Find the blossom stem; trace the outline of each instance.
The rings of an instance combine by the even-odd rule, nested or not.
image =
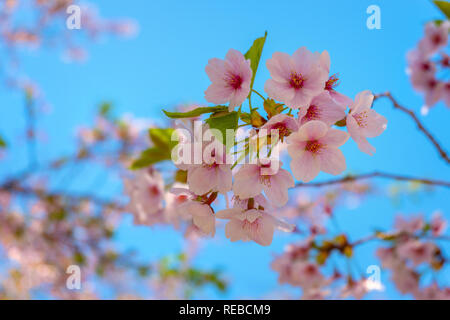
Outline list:
[[[256,93],[257,95],[261,97],[264,101],[266,101],[265,97],[257,91],[253,89],[252,88],[252,92]]]
[[[433,135],[426,129],[417,116],[414,111],[403,106],[398,103],[396,99],[395,100],[389,91],[384,93],[378,94],[374,96],[374,101],[379,98],[384,97],[389,99],[392,103],[394,108],[402,111],[410,116],[416,124],[419,130],[427,137],[437,150],[443,160],[450,164],[450,158],[446,152],[441,146]]]
[[[407,176],[375,171],[375,172],[358,175],[349,175],[339,178],[325,181],[309,183],[297,183],[295,187],[320,187],[338,184],[360,180],[372,178],[381,178],[399,181],[405,181],[423,183],[421,184],[440,186],[450,188],[450,182],[446,181],[422,178]]]

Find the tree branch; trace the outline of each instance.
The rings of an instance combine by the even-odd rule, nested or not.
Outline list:
[[[450,182],[440,180],[436,180],[416,177],[407,176],[375,171],[375,172],[368,173],[359,175],[348,175],[343,177],[320,182],[306,183],[297,183],[294,187],[320,187],[338,184],[360,180],[372,178],[381,178],[399,181],[405,181],[423,183],[421,184],[440,186],[450,188]]]
[[[407,108],[399,104],[393,97],[389,91],[384,93],[378,94],[374,96],[374,101],[379,98],[384,97],[389,99],[392,103],[394,108],[400,110],[405,113],[409,115],[414,121],[418,127],[419,130],[427,137],[437,150],[443,160],[450,164],[450,159],[445,150],[441,146],[438,142],[433,136],[423,125],[419,119],[416,115],[413,110]]]

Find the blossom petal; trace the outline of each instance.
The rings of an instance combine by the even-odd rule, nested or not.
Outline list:
[[[313,120],[308,122],[301,126],[298,132],[299,136],[306,141],[317,140],[325,136],[328,130],[328,127],[324,122],[316,120]]]
[[[341,130],[333,129],[329,129],[327,133],[320,141],[327,145],[330,145],[336,147],[342,146],[349,138],[349,134],[346,132]]]
[[[356,95],[354,103],[352,103],[350,107],[351,111],[351,113],[358,113],[367,110],[371,108],[374,97],[372,93],[368,90],[360,92]]]
[[[195,168],[188,171],[188,175],[187,180],[190,190],[196,194],[201,195],[205,194],[215,188],[217,184],[217,176],[215,168],[211,168],[204,166],[199,166]]]
[[[341,150],[334,148],[330,147],[328,148],[324,148],[319,154],[320,162],[320,166],[321,170],[327,173],[335,175],[341,174],[346,168],[346,163],[345,158]]]
[[[296,179],[304,182],[308,182],[312,180],[319,174],[320,170],[320,160],[318,157],[314,156],[309,152],[304,152],[301,157],[292,159],[290,165],[293,174]]]

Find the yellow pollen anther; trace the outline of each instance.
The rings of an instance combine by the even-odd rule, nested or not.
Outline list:
[[[353,116],[357,123],[359,127],[365,128],[367,125],[368,113],[367,111],[363,111],[363,112],[353,115]]]
[[[316,153],[318,153],[323,146],[322,144],[321,144],[317,141],[308,141],[306,145],[305,150],[315,154]]]
[[[271,186],[271,179],[270,181],[271,176],[269,175],[261,175],[260,178],[260,182],[265,185],[269,187]]]
[[[305,80],[301,74],[298,74],[294,72],[293,71],[290,75],[290,80],[289,82],[290,86],[296,89],[298,89],[302,88]]]
[[[317,106],[313,105],[311,105],[308,109],[306,115],[304,116],[307,121],[318,119],[320,117],[319,108]]]

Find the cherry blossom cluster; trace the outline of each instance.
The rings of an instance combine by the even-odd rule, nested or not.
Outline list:
[[[440,213],[435,213],[430,221],[427,223],[421,215],[411,216],[406,218],[402,216],[398,216],[395,224],[395,232],[391,234],[380,234],[379,236],[385,239],[390,245],[386,247],[382,247],[377,250],[377,255],[381,261],[382,267],[391,271],[391,279],[401,294],[411,294],[417,299],[424,299],[428,300],[441,299],[450,300],[450,287],[441,287],[433,280],[431,284],[423,285],[424,274],[423,269],[428,268],[436,275],[448,262],[443,253],[438,243],[446,229],[447,225],[447,221],[442,217]]]
[[[248,59],[237,50],[230,49],[223,60],[217,58],[211,59],[205,69],[212,83],[205,92],[206,100],[220,106],[200,108],[170,116],[178,119],[178,143],[172,150],[172,160],[185,177],[186,187],[172,189],[176,197],[183,196],[178,215],[189,221],[205,234],[215,235],[216,219],[228,221],[225,227],[226,236],[232,241],[254,241],[262,245],[271,245],[274,230],[293,231],[295,227],[281,220],[274,214],[277,209],[286,205],[289,199],[288,190],[295,186],[295,179],[304,182],[312,181],[321,171],[334,175],[341,174],[346,168],[345,158],[340,148],[351,136],[362,152],[372,155],[376,149],[366,140],[381,134],[386,128],[387,120],[372,109],[373,95],[368,91],[360,92],[353,100],[335,90],[339,80],[337,74],[330,75],[330,58],[327,51],[314,53],[302,46],[292,56],[278,51],[265,63],[272,77],[264,85],[267,98],[252,88],[256,69],[252,67],[252,58]],[[126,190],[130,196],[134,214],[141,221],[157,219],[163,195],[161,177],[152,170],[141,173],[137,172],[134,179],[128,180]],[[227,119],[235,115],[245,122],[238,127],[250,126],[249,136],[238,142],[239,134],[231,134],[236,138],[229,149],[229,141],[207,131],[218,129],[236,130],[238,126],[233,125],[223,128],[217,119]],[[290,172],[284,169],[275,148],[286,149],[290,157]],[[251,93],[256,93],[262,100],[267,116],[263,117],[251,103]],[[213,112],[200,126],[208,133],[198,134],[194,128],[199,115]],[[221,194],[225,199],[225,210],[214,208]],[[244,112],[243,105],[248,97],[250,112]],[[334,128],[347,126],[348,132]],[[234,160],[237,153],[242,162]],[[166,221],[174,218],[165,215]]]
[[[384,289],[380,278],[376,281],[363,275],[358,280],[351,274],[346,275],[336,267],[330,276],[324,265],[333,254],[339,254],[347,258],[352,257],[355,248],[371,240],[380,240],[390,245],[377,249],[377,255],[381,261],[381,270],[391,270],[391,279],[401,294],[411,294],[417,299],[449,299],[450,289],[446,287],[441,287],[433,280],[431,284],[423,285],[424,274],[423,269],[427,268],[437,275],[447,262],[438,244],[439,240],[447,240],[441,237],[446,229],[447,223],[439,213],[435,213],[429,223],[425,222],[422,216],[418,215],[407,219],[398,215],[393,232],[376,232],[375,235],[351,242],[347,238],[343,233],[331,239],[319,239],[313,235],[300,243],[288,245],[283,254],[276,257],[272,264],[272,269],[279,273],[278,281],[282,284],[289,284],[302,289],[302,299],[345,298],[351,296],[359,300],[371,291]]]
[[[447,20],[439,23],[435,22],[430,22],[426,24],[424,37],[419,42],[416,48],[410,51],[407,56],[408,64],[407,72],[414,89],[423,94],[425,101],[425,105],[421,112],[426,112],[438,102],[443,101],[447,107],[450,107],[450,83],[448,78],[448,74],[450,66],[450,57],[447,52],[448,34],[450,31],[450,21]]]

